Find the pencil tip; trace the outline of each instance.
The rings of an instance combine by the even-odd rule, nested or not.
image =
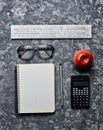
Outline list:
[[[62,65],[62,63],[59,63],[59,65]]]
[[[62,110],[63,108],[63,103],[61,106]]]

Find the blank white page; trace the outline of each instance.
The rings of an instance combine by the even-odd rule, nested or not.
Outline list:
[[[48,64],[18,64],[17,67],[17,85],[18,109],[18,113],[45,113],[54,112],[55,110],[55,92],[54,69],[54,64],[50,64],[52,63]]]

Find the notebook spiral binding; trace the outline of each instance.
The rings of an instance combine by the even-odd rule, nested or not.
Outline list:
[[[16,70],[17,74],[17,96],[18,102],[17,100],[18,104],[18,114],[20,111],[20,92],[19,88],[20,90],[20,86],[19,73],[19,65],[17,65],[17,72]]]

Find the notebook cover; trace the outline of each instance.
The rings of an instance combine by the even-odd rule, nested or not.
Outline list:
[[[55,111],[55,91],[54,70],[54,64],[50,63],[48,64],[17,64],[17,91],[18,109],[18,113],[51,113]]]

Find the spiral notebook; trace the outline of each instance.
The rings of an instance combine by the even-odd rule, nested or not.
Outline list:
[[[54,64],[50,63],[51,64],[47,63],[48,64],[17,64],[17,89],[18,113],[51,113],[55,111],[55,82],[54,77],[55,79],[54,72]]]

